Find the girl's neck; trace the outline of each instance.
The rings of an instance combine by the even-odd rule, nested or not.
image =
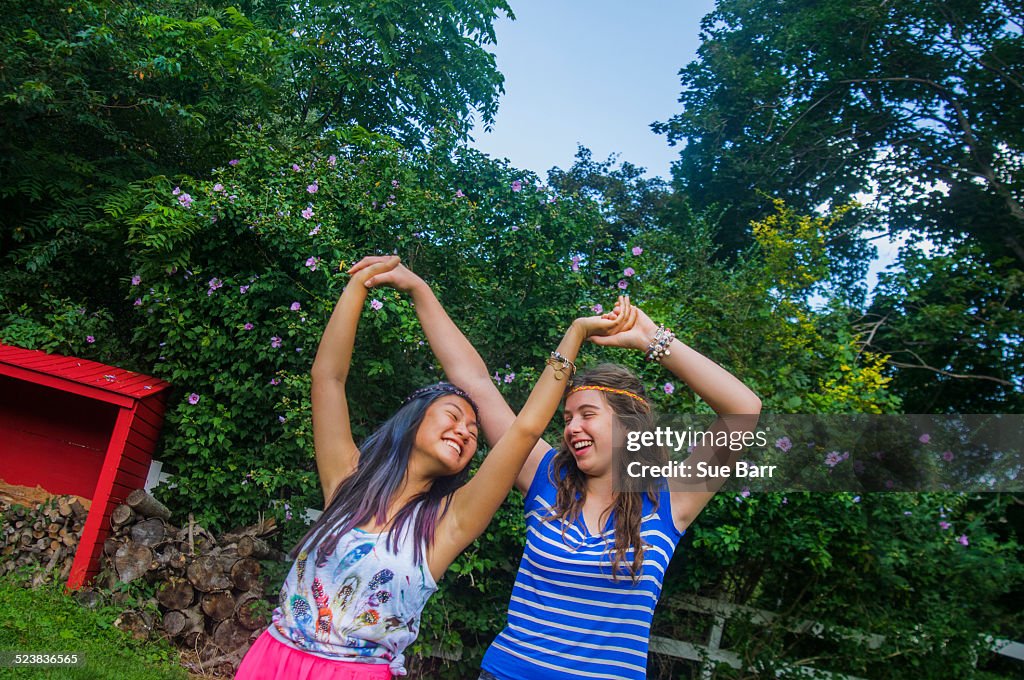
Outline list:
[[[587,493],[587,497],[609,504],[613,501],[616,495],[613,488],[612,477],[610,472],[606,474],[598,476],[587,476],[585,481]]]

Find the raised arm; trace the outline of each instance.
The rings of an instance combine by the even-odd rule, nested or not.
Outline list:
[[[669,350],[660,361],[661,365],[685,383],[715,411],[718,417],[711,427],[711,431],[754,431],[761,408],[761,400],[737,378],[713,361],[677,339],[673,339],[665,348]],[[688,527],[727,479],[720,478],[709,480],[701,480],[699,489],[685,483],[673,482],[672,504],[673,518],[677,527],[682,531]],[[658,330],[658,326],[639,308],[633,307],[636,312],[636,321],[630,329],[613,335],[593,338],[594,342],[601,345],[625,347],[646,353]],[[696,448],[687,460],[693,470],[699,461],[732,465],[741,452],[708,446]]]
[[[571,376],[571,369],[552,359],[547,364],[523,408],[491,451],[471,480],[454,494],[450,508],[442,522],[434,548],[431,560],[434,564],[445,567],[484,530],[512,487],[518,473],[557,409]],[[633,321],[628,309],[616,318],[590,317],[577,319],[569,328],[556,350],[557,354],[573,363],[583,340],[594,335],[612,332]]]
[[[366,284],[370,287],[387,285],[410,294],[422,327],[433,352],[449,380],[467,392],[479,406],[481,426],[489,445],[494,446],[509,429],[516,418],[515,414],[495,385],[483,360],[449,316],[427,284],[417,275],[400,264],[396,269],[372,277]],[[552,446],[539,438],[530,455],[517,476],[516,485],[523,492],[527,491],[542,457]],[[356,273],[384,258],[367,257],[352,267],[351,272]]]
[[[359,453],[352,435],[345,389],[359,320],[367,294],[365,281],[374,275],[389,271],[399,264],[399,257],[384,258],[351,277],[338,302],[323,333],[311,371],[312,383],[312,416],[316,462],[326,506],[338,485],[356,469]]]

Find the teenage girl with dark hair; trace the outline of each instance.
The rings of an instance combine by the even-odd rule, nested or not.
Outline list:
[[[323,334],[312,370],[313,430],[317,467],[326,503],[325,511],[294,550],[294,563],[286,579],[269,629],[254,643],[235,676],[246,679],[276,678],[325,680],[384,679],[405,674],[403,651],[416,637],[422,609],[449,565],[485,528],[511,488],[518,473],[556,409],[569,377],[568,371],[581,343],[588,337],[624,329],[633,319],[627,305],[621,314],[576,319],[551,357],[519,417],[508,422],[505,432],[471,480],[466,482],[467,465],[476,451],[479,412],[469,394],[451,384],[441,383],[414,391],[397,412],[357,448],[352,436],[347,404],[346,383],[359,318],[374,277],[384,277],[400,269],[398,257],[378,257],[355,268]]]
[[[641,381],[626,368],[605,364],[575,377],[565,401],[563,438],[557,451],[542,439],[536,445],[516,478],[516,487],[525,494],[526,543],[509,606],[508,623],[485,654],[481,679],[536,680],[575,678],[638,680],[645,678],[651,620],[669,561],[682,535],[725,480],[710,482],[695,490],[670,491],[667,486],[643,486],[620,473],[618,489],[613,488],[613,449],[623,443],[624,431],[652,430],[656,425]],[[678,340],[634,306],[635,321],[618,332],[594,339],[594,343],[637,350],[659,363],[694,390],[718,415],[711,432],[751,430],[762,405],[757,396],[727,371]],[[449,318],[427,285],[405,267],[397,267],[373,282],[410,292],[425,333],[446,374],[460,385],[482,406],[481,424],[488,441],[499,441],[517,419],[495,386],[482,359]],[[629,458],[649,465],[665,461],[664,450],[647,446]],[[729,452],[700,446],[691,453],[695,460],[723,460]]]

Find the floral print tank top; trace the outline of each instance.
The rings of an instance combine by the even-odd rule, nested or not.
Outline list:
[[[333,553],[324,554],[315,547],[299,554],[281,589],[279,607],[274,611],[269,633],[279,641],[305,652],[329,659],[349,662],[388,663],[393,675],[406,675],[403,651],[417,637],[422,609],[438,587],[424,562],[415,567],[411,526],[402,536],[393,551],[387,548],[387,533],[377,534],[355,529],[340,538]]]

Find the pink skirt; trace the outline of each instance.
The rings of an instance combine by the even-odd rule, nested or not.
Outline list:
[[[297,650],[277,640],[266,630],[254,643],[244,657],[235,676],[236,680],[391,680],[392,676],[388,663],[363,663],[334,661]]]

